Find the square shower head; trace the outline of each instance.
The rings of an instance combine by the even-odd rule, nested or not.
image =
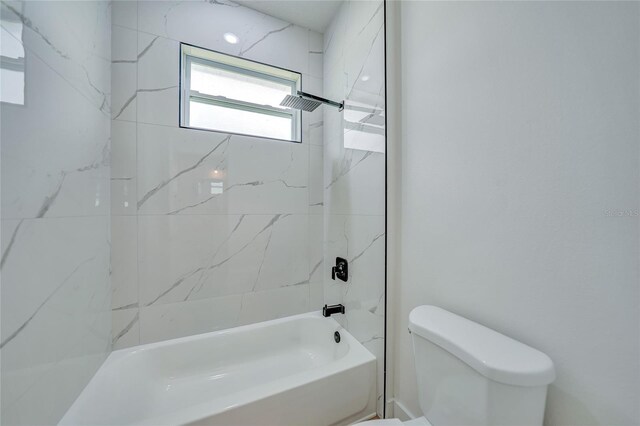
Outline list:
[[[301,98],[303,97],[297,96],[287,95],[280,104],[282,106],[305,111],[310,112],[314,111],[317,107],[321,105],[321,102],[309,99]]]

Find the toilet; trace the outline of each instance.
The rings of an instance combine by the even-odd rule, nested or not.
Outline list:
[[[555,372],[552,360],[544,353],[479,324],[435,306],[419,306],[411,311],[409,318],[409,329],[412,339],[414,353],[419,405],[423,416],[403,423],[397,419],[388,419],[367,421],[359,424],[369,426],[445,426],[543,425],[547,386],[555,380]]]

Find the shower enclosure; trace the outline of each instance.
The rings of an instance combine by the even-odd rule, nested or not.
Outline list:
[[[269,2],[59,1],[2,1],[1,184],[2,243],[0,344],[2,424],[57,424],[112,351],[322,310],[323,305],[344,304],[346,313],[331,316],[376,358],[375,397],[377,414],[384,413],[385,302],[385,42],[383,1],[329,1],[316,11],[306,1],[287,2],[307,20],[292,22]],[[300,113],[299,138],[288,140],[199,128],[179,119],[185,98],[181,45],[188,45],[293,75],[299,91],[342,104],[343,110],[326,104]],[[211,108],[241,104],[191,88],[192,111],[201,111],[205,120]],[[333,280],[331,270],[339,256],[348,263],[347,281]],[[285,117],[295,115],[275,104],[256,109]]]

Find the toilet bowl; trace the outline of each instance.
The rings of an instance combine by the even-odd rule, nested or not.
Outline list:
[[[517,425],[542,426],[548,385],[555,379],[555,371],[553,363],[547,355],[533,348],[479,324],[435,306],[424,305],[413,309],[409,316],[409,331],[412,335],[419,403],[422,417],[405,422],[395,419],[372,420],[359,424],[370,426],[430,426],[461,425],[474,426]]]

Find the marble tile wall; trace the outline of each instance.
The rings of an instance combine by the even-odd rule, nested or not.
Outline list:
[[[1,424],[56,424],[106,357],[111,348],[111,290],[109,272],[110,242],[110,49],[111,8],[109,2],[97,1],[3,1],[1,5],[2,23],[13,22],[22,24],[21,38],[10,41],[22,43],[25,53],[25,105],[1,103],[1,244],[2,248],[0,297],[1,309],[0,352],[1,361]],[[0,43],[8,43],[5,32]]]
[[[324,261],[327,267],[333,265],[337,256],[348,259],[350,276],[348,282],[334,281],[327,275],[324,279],[324,291],[325,303],[344,303],[347,315],[335,317],[378,358],[378,413],[382,414],[384,339],[385,224],[385,196],[384,83],[385,79],[384,50],[384,6],[381,0],[368,1],[345,1],[324,34],[324,75],[323,84],[325,97],[336,100],[345,100],[344,114],[330,108],[324,107],[324,230],[325,234]]]
[[[303,114],[303,137],[302,144],[182,128],[178,127],[179,42],[183,42],[302,72],[302,90],[323,93],[323,38],[320,34],[224,0],[171,2],[155,1],[113,2],[112,86],[112,280],[113,346],[118,348],[226,328],[319,309],[323,302],[323,118],[321,110]],[[241,40],[235,46],[224,41],[223,33],[234,32]]]

